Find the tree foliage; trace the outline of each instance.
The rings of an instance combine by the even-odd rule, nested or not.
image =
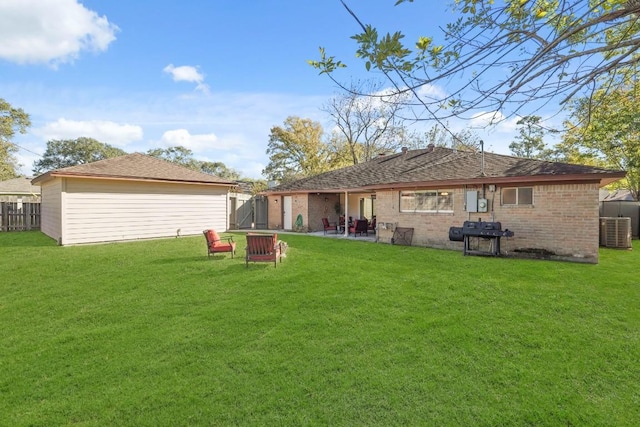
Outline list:
[[[420,137],[420,145],[410,147],[413,148],[423,148],[430,145],[453,148],[457,150],[476,152],[481,149],[482,141],[478,135],[472,129],[465,129],[455,132],[448,129],[448,125],[440,125],[438,124],[433,126]]]
[[[12,140],[16,132],[25,133],[27,128],[31,125],[29,115],[19,108],[13,108],[5,99],[0,98],[0,181],[17,177],[18,175],[17,171],[18,167],[17,161],[14,155],[18,149]]]
[[[368,161],[380,154],[397,151],[402,145],[401,137],[405,131],[402,120],[399,116],[402,106],[402,95],[386,95],[379,84],[369,81],[354,83],[344,92],[335,96],[322,108],[330,117],[337,130],[335,136],[343,141],[348,149],[353,164]]]
[[[403,135],[401,139],[403,147],[410,149],[421,149],[426,148],[430,145],[438,147],[443,147],[452,148],[456,150],[476,152],[481,150],[483,142],[478,134],[473,129],[467,128],[455,131],[450,128],[448,122],[442,125],[438,124],[433,125],[427,131],[421,132],[413,131]]]
[[[193,151],[183,146],[173,146],[175,147],[161,148],[156,148],[148,150],[146,154],[150,156],[188,167],[195,169],[195,161],[193,158]]]
[[[640,94],[640,83],[630,78],[625,78],[612,89],[607,91],[603,89],[597,91],[593,96],[575,101],[572,105],[572,115],[565,123],[565,131],[560,148],[568,161],[590,164],[627,171],[626,179],[619,182],[618,186],[629,189],[635,200],[639,200],[640,188],[640,107],[638,101]]]
[[[146,154],[155,157],[186,167],[190,169],[233,181],[240,179],[240,173],[233,169],[228,167],[223,162],[213,162],[197,160],[193,156],[193,151],[183,146],[172,146],[174,147],[149,149]]]
[[[307,119],[291,116],[284,121],[284,127],[275,126],[271,128],[268,147],[266,152],[269,156],[269,163],[262,172],[267,179],[285,182],[320,173],[333,169],[341,162],[336,151],[332,150],[330,145],[323,141],[324,132],[321,125],[317,122]]]
[[[411,93],[413,101],[430,111],[431,117],[467,116],[475,111],[507,111],[506,117],[517,114],[522,109],[532,110],[523,113],[530,115],[555,98],[561,103],[587,95],[598,89],[605,96],[613,89],[603,78],[634,72],[638,65],[640,42],[640,0],[507,0],[498,2],[491,0],[454,0],[451,6],[458,19],[442,28],[442,34],[422,36],[409,45],[401,31],[381,35],[374,26],[362,23],[356,14],[343,2],[348,11],[357,21],[362,31],[352,37],[358,44],[356,56],[363,60],[366,70],[381,70],[391,82],[397,93]],[[335,78],[332,73],[346,64],[320,49],[320,60],[309,61],[311,65]],[[428,98],[420,95],[419,89],[439,84],[449,91],[443,96]],[[414,1],[398,0],[395,5]]]
[[[58,140],[51,140],[47,142],[47,147],[41,159],[34,162],[33,171],[36,174],[41,174],[53,170],[97,161],[127,154],[126,152],[120,149],[88,137],[81,137],[76,139]]]
[[[542,160],[550,160],[554,154],[553,150],[546,147],[544,140],[545,131],[541,124],[542,117],[534,115],[532,116],[526,116],[518,120],[516,123],[519,127],[518,134],[509,146],[509,148],[514,156]]]
[[[225,179],[234,181],[240,179],[241,175],[240,173],[234,169],[227,166],[222,162],[198,161],[199,165],[199,170],[204,173],[212,175]]]
[[[256,195],[259,193],[268,189],[268,185],[267,181],[263,179],[258,179],[244,178],[240,181],[251,188],[251,194]]]

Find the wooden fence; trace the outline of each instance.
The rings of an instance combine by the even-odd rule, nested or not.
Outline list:
[[[35,230],[40,229],[41,219],[41,203],[7,202],[0,202],[0,232]]]

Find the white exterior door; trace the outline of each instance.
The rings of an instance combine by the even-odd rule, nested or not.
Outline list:
[[[292,208],[292,196],[284,196],[283,201],[283,229],[288,230],[293,229]]]

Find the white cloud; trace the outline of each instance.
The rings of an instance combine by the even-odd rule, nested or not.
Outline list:
[[[436,85],[426,84],[419,87],[417,91],[418,96],[422,99],[429,101],[439,101],[445,99],[448,95],[444,89]]]
[[[468,124],[473,128],[482,128],[495,125],[505,119],[505,116],[501,112],[497,111],[492,111],[488,112],[480,112],[473,115]]]
[[[86,8],[76,0],[1,0],[0,5],[0,58],[21,64],[30,63],[48,63],[54,65],[73,61],[83,51],[105,51],[111,42],[116,39],[117,26],[109,22],[107,18],[99,15],[95,12]]]
[[[189,98],[165,92],[153,93],[131,91],[114,92],[96,88],[63,89],[42,85],[11,86],[0,78],[0,93],[14,105],[23,108],[30,114],[33,125],[26,134],[16,135],[15,142],[40,155],[45,151],[48,139],[71,139],[86,135],[115,146],[116,140],[126,152],[145,152],[150,149],[179,145],[192,149],[195,158],[207,161],[219,161],[249,177],[258,178],[269,159],[266,153],[271,127],[281,125],[288,116],[297,115],[319,121],[328,129],[326,118],[318,107],[329,97],[324,95],[302,96],[273,93],[223,92]],[[125,135],[116,135],[89,129],[88,123],[110,123]],[[33,160],[27,151],[21,150],[24,173],[29,173]],[[125,124],[135,125],[136,132],[126,139]]]
[[[509,133],[516,132],[518,117],[507,118],[505,115],[498,111],[493,111],[491,112],[481,112],[473,115],[469,123],[470,127],[476,129],[491,128],[492,132]]]
[[[143,139],[143,129],[139,126],[125,124],[121,124],[110,121],[95,120],[87,121],[77,121],[61,118],[54,122],[48,123],[41,128],[34,130],[34,133],[40,135],[47,140],[56,139],[74,139],[80,137],[90,137],[107,144],[123,147],[133,142]]]
[[[219,149],[225,147],[220,147],[217,143],[218,139],[216,135],[212,133],[208,134],[192,135],[187,129],[176,129],[174,130],[170,130],[163,133],[160,143],[165,147],[182,146],[190,149],[195,153],[214,148]]]
[[[208,84],[207,86],[204,82],[205,75],[199,72],[197,67],[191,66],[180,66],[176,67],[172,64],[168,64],[163,70],[163,71],[172,75],[173,80],[177,82],[182,81],[189,82],[197,84],[196,89],[205,93],[208,93],[209,89]]]

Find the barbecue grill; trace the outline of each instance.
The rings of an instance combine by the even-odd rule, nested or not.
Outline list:
[[[508,229],[502,230],[501,222],[471,221],[465,221],[462,227],[451,227],[449,230],[449,239],[452,241],[464,241],[464,255],[473,254],[481,254],[497,256],[500,255],[500,239],[503,237],[513,237],[514,233]],[[472,250],[470,246],[470,240],[472,237],[490,240],[490,251]]]

